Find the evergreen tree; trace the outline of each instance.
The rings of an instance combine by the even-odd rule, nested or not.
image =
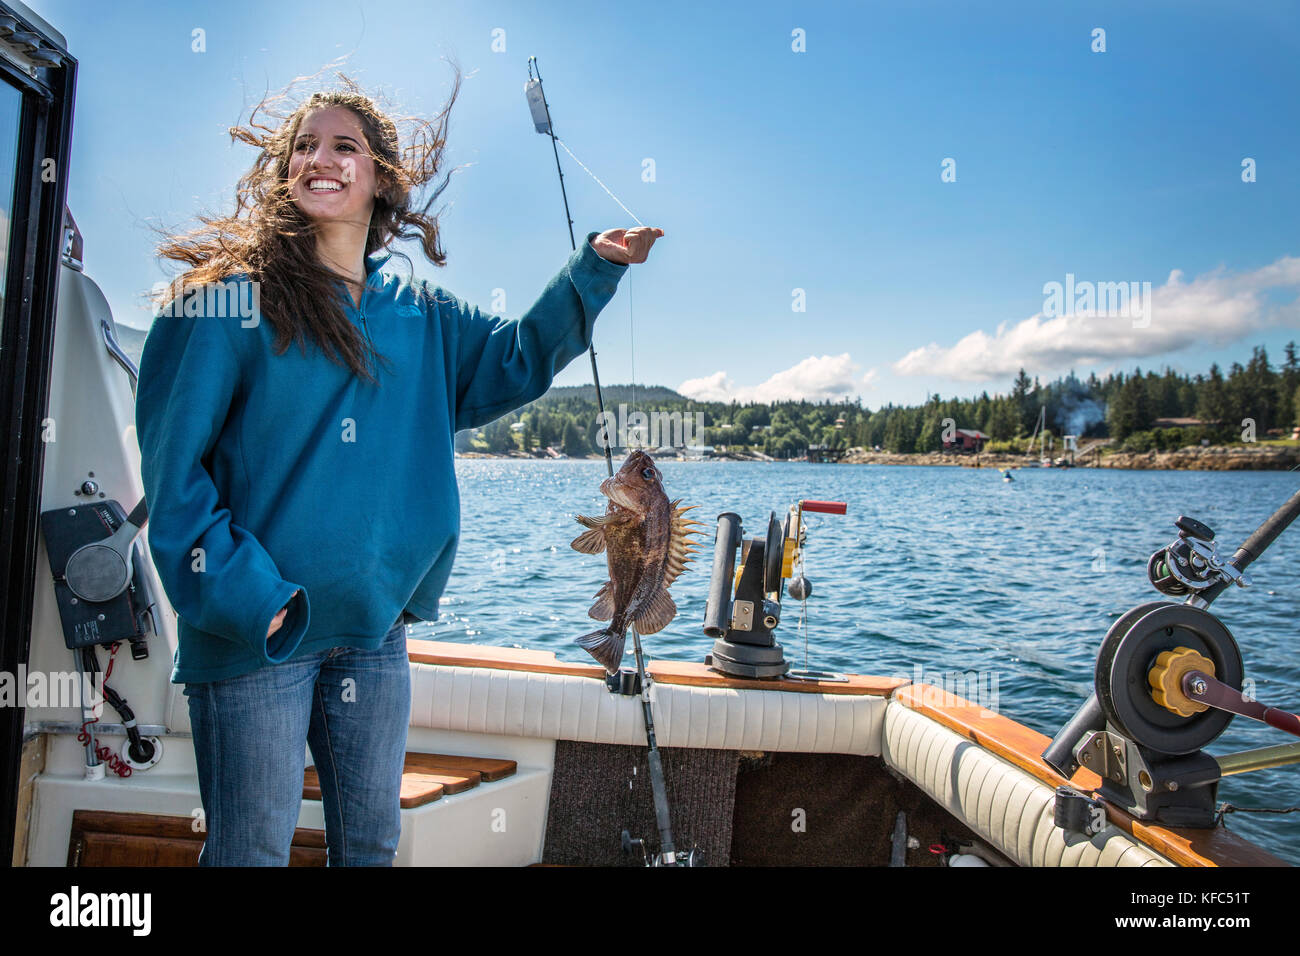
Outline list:
[[[1000,399],[993,402],[989,423],[985,431],[994,441],[1006,441],[1016,437],[1018,425],[1018,417],[1010,400]]]
[[[1196,417],[1218,429],[1229,425],[1232,416],[1225,382],[1220,367],[1216,363],[1211,365],[1208,377],[1204,381],[1201,386],[1197,404]]]
[[[1293,341],[1286,344],[1284,362],[1277,371],[1275,389],[1276,393],[1275,402],[1275,427],[1289,428],[1296,421],[1293,405],[1293,397],[1297,388],[1300,387],[1300,357],[1297,353],[1297,344]]]
[[[913,449],[919,453],[933,452],[942,450],[942,424],[938,414],[930,413],[925,416],[920,429]]]
[[[582,457],[591,453],[592,448],[584,432],[573,419],[569,419],[563,427],[562,452],[571,457]]]
[[[1139,374],[1134,374],[1123,386],[1109,408],[1110,435],[1121,442],[1132,433],[1149,429],[1155,417],[1152,413],[1145,378]]]
[[[501,418],[483,427],[483,436],[487,444],[488,452],[494,454],[504,454],[518,449],[506,418]]]

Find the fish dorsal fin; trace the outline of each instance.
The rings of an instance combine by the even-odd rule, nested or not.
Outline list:
[[[607,581],[596,594],[596,600],[589,609],[588,616],[595,620],[611,620],[614,615],[614,608],[612,583]]]
[[[660,588],[654,599],[641,608],[635,618],[638,634],[647,635],[660,631],[670,623],[677,613],[677,607],[665,588]]]
[[[689,535],[703,534],[693,526],[703,526],[701,522],[683,516],[685,512],[697,506],[680,507],[680,499],[675,499],[670,504],[671,519],[670,530],[670,537],[663,584],[666,589],[685,570],[687,562],[694,560],[693,555],[699,550],[694,547],[695,542]]]

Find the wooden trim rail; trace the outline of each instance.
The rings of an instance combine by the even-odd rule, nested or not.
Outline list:
[[[647,671],[655,681],[668,684],[723,688],[845,695],[865,695],[886,696],[908,683],[908,679],[849,675],[847,682],[736,678],[716,672],[702,663],[663,660],[648,662]],[[605,672],[601,666],[558,662],[554,652],[462,644],[408,639],[409,661],[445,666],[471,667],[583,677],[604,680]]]
[[[895,700],[928,716],[986,750],[1008,761],[1052,788],[1068,783],[1095,796],[1102,782],[1094,772],[1081,768],[1068,782],[1045,764],[1040,756],[1050,741],[1048,737],[1012,720],[931,685],[914,684],[896,691]],[[1107,814],[1112,823],[1135,839],[1182,866],[1195,867],[1233,866],[1284,866],[1288,864],[1231,831],[1221,828],[1209,829],[1171,828],[1139,821],[1123,810],[1107,803]]]

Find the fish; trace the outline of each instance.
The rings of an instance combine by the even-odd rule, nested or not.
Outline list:
[[[698,551],[689,535],[702,534],[692,526],[703,524],[683,515],[697,506],[681,507],[681,499],[669,501],[662,482],[662,474],[648,454],[634,449],[615,475],[603,480],[599,491],[609,499],[605,513],[597,518],[580,514],[574,518],[587,529],[570,543],[574,550],[588,554],[606,553],[609,578],[599,590],[587,614],[596,621],[610,621],[608,626],[574,639],[611,674],[617,673],[625,648],[627,628],[634,623],[640,635],[654,634],[670,624],[678,610],[667,590]]]

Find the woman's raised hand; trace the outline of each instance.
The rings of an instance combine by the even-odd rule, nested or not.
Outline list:
[[[656,239],[664,236],[664,231],[656,227],[639,226],[631,229],[623,229],[619,228],[607,230],[594,237],[591,242],[592,248],[602,258],[619,264],[644,263]]]

